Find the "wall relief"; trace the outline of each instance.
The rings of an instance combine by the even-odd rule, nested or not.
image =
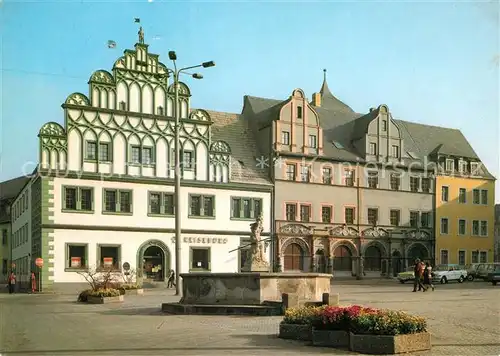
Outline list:
[[[308,235],[312,234],[312,230],[306,226],[299,224],[287,224],[289,225],[282,226],[280,229],[280,233],[289,234],[304,235]]]
[[[329,234],[335,236],[356,236],[358,235],[358,231],[355,229],[354,228],[344,225],[342,226],[338,226],[333,228],[329,230]]]
[[[429,239],[430,237],[430,233],[426,231],[420,230],[412,230],[408,231],[405,231],[405,235],[407,238],[418,239]]]
[[[372,228],[365,229],[362,233],[363,236],[376,237],[384,237],[389,235],[388,231],[378,227],[376,226]]]

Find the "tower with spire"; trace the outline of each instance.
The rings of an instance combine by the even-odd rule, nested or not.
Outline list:
[[[331,110],[347,112],[351,112],[354,113],[354,111],[347,105],[334,96],[330,90],[327,81],[327,69],[323,69],[323,82],[319,93],[314,93],[312,97],[312,101],[310,104],[316,107],[320,107]]]

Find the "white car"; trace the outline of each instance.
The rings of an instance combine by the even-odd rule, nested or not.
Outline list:
[[[461,266],[457,265],[438,265],[432,272],[432,280],[435,284],[438,282],[442,284],[448,283],[450,281],[457,281],[460,283],[464,282],[467,277],[467,270]]]

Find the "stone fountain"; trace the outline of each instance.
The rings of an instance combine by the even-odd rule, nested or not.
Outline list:
[[[218,314],[227,315],[231,314],[250,315],[280,315],[286,307],[308,304],[338,304],[338,296],[334,298],[330,297],[331,279],[333,275],[317,273],[269,273],[270,268],[264,254],[264,246],[261,236],[263,229],[263,222],[262,217],[258,217],[255,222],[250,225],[251,231],[251,249],[242,273],[219,273],[201,272],[181,274],[182,282],[182,299],[177,303],[162,303],[162,311],[174,314]]]

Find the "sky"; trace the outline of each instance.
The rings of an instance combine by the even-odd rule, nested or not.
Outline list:
[[[244,94],[286,100],[295,88],[302,88],[309,98],[321,88],[323,68],[327,69],[328,83],[332,93],[358,112],[365,113],[371,108],[386,103],[396,119],[460,129],[491,172],[500,178],[499,47],[499,6],[497,1],[480,2],[336,1],[164,1],[157,0],[119,1],[26,1],[0,0],[0,84],[0,181],[21,175],[26,162],[36,162],[38,158],[38,129],[48,121],[64,122],[61,105],[72,92],[88,93],[88,78],[97,69],[111,70],[114,61],[137,42],[138,25],[133,18],[140,18],[150,52],[159,54],[162,61],[168,65],[167,51],[175,49],[181,67],[214,59],[216,67],[204,69],[204,80],[187,82],[192,92],[192,107],[239,113],[242,109]],[[108,49],[107,40],[116,41],[116,48]],[[500,203],[500,185],[497,181],[496,201]]]

